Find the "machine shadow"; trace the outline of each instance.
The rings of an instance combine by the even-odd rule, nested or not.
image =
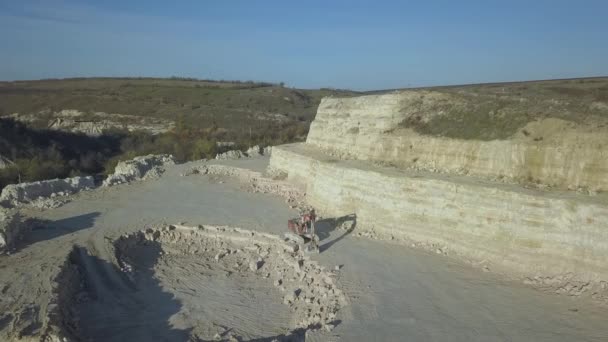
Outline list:
[[[319,238],[319,241],[323,241],[329,238],[331,232],[337,229],[347,222],[350,222],[350,225],[343,234],[335,239],[324,244],[319,247],[319,252],[321,253],[328,249],[348,235],[351,234],[356,227],[357,223],[357,217],[355,213],[347,215],[337,218],[328,218],[320,220],[315,223],[315,232]]]

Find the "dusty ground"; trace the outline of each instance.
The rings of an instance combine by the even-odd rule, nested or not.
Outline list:
[[[298,213],[281,198],[268,194],[242,192],[239,185],[229,180],[219,181],[204,175],[181,176],[192,164],[172,167],[159,179],[80,194],[71,202],[59,208],[43,211],[32,210],[24,214],[50,222],[38,225],[14,254],[0,257],[0,340],[12,340],[41,332],[48,303],[53,295],[53,281],[71,255],[93,285],[86,293],[98,293],[97,297],[76,298],[76,310],[83,305],[93,311],[82,315],[80,324],[85,327],[87,340],[121,340],[153,338],[157,340],[186,340],[194,336],[205,337],[213,331],[194,331],[201,317],[209,319],[204,326],[212,330],[216,319],[218,324],[235,323],[235,332],[246,340],[273,338],[293,327],[292,317],[285,317],[292,309],[285,305],[279,289],[262,278],[241,277],[238,271],[232,279],[214,277],[222,268],[205,268],[211,263],[199,263],[206,257],[180,253],[166,253],[152,265],[134,266],[147,280],[148,287],[139,290],[128,287],[134,282],[124,280],[125,273],[114,268],[121,264],[113,246],[121,236],[154,226],[183,222],[187,225],[225,225],[278,234],[284,232],[286,220]],[[605,323],[606,310],[589,303],[563,296],[550,295],[482,273],[450,259],[379,241],[355,237],[356,230],[335,230],[336,224],[349,219],[326,218],[318,224],[322,253],[311,258],[330,271],[340,264],[335,281],[346,297],[346,304],[337,312],[335,329],[308,336],[310,340],[379,341],[604,341],[608,339],[608,328]],[[266,159],[225,162],[263,171]],[[104,305],[116,309],[103,317],[95,316],[95,307]],[[197,275],[181,282],[184,268]],[[266,305],[252,307],[252,302]],[[134,294],[123,299],[125,292]],[[117,307],[111,303],[124,303]]]
[[[226,339],[253,340],[262,338],[291,337],[298,341],[304,337],[307,328],[312,326],[325,329],[332,327],[338,311],[345,303],[345,297],[338,288],[333,274],[275,236],[265,236],[259,233],[227,227],[191,227],[178,225],[126,234],[114,242],[116,264],[102,260],[82,246],[72,252],[70,259],[77,269],[81,281],[73,296],[78,300],[71,305],[79,327],[72,332],[86,340],[152,340],[156,339],[206,341],[218,338]]]

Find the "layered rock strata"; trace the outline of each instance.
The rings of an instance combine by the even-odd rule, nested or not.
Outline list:
[[[598,126],[576,124],[572,122],[554,118],[547,118],[530,122],[508,139],[486,141],[469,139],[459,139],[419,134],[412,127],[412,121],[428,121],[445,114],[447,103],[457,100],[442,93],[412,91],[382,95],[374,95],[351,98],[326,98],[322,100],[307,139],[308,144],[316,146],[341,159],[355,159],[389,164],[401,168],[412,168],[438,172],[464,174],[491,179],[523,184],[532,183],[560,189],[582,189],[594,191],[608,190],[608,131]]]
[[[558,287],[571,294],[589,291],[601,297],[608,288],[608,228],[608,199],[603,196],[592,197],[574,192],[550,192],[522,188],[518,186],[471,179],[461,176],[450,176],[420,171],[408,171],[373,165],[358,161],[339,161],[313,147],[302,144],[275,146],[270,166],[274,170],[280,170],[288,175],[288,180],[306,186],[307,202],[325,215],[339,217],[356,214],[358,230],[369,230],[385,238],[409,241],[463,258],[473,262],[515,273],[532,282]]]
[[[358,232],[371,231],[374,235],[402,241],[461,258],[484,267],[515,275],[529,283],[573,295],[588,294],[597,298],[608,299],[608,196],[600,193],[608,187],[607,135],[600,126],[596,129],[558,119],[547,118],[529,122],[509,138],[500,140],[469,140],[422,134],[407,126],[414,116],[425,121],[444,114],[450,100],[446,94],[424,91],[416,91],[345,99],[327,98],[322,101],[305,143],[274,147],[269,168],[272,173],[287,175],[286,179],[305,188],[307,202],[325,215],[339,217],[355,214]]]

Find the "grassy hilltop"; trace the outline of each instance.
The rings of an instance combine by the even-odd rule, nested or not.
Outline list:
[[[37,118],[24,124],[0,119],[0,155],[15,161],[13,166],[0,171],[0,188],[9,183],[75,175],[111,172],[117,161],[148,153],[172,153],[180,160],[211,158],[217,151],[216,141],[235,141],[236,147],[243,148],[257,144],[272,145],[304,140],[321,98],[328,96],[352,96],[356,92],[327,89],[295,89],[272,83],[231,81],[215,81],[179,78],[162,79],[154,78],[77,78],[72,79],[0,82],[0,116],[15,114]],[[122,130],[109,130],[99,137],[89,137],[78,134],[47,129],[49,114],[71,108],[86,113],[100,112],[170,120],[175,123],[175,128],[163,134],[153,135],[143,131],[129,132]]]
[[[240,135],[251,127],[254,133],[268,131],[273,134],[282,128],[306,126],[313,118],[321,98],[330,95],[349,96],[355,92],[324,89],[305,90],[284,87],[278,84],[258,82],[222,81],[212,81],[177,78],[164,79],[148,78],[80,78],[74,79],[5,82],[0,82],[0,115],[15,113],[25,114],[51,110],[74,109],[86,112],[102,112],[154,117],[175,120],[193,129],[204,129],[214,126],[221,130]]]
[[[434,114],[431,120],[420,120],[415,116],[404,124],[422,134],[462,139],[481,140],[507,139],[529,122],[549,118],[561,119],[577,124],[587,124],[601,126],[608,125],[608,77],[587,78],[482,84],[411,89],[410,90],[427,90],[444,94],[443,102],[431,104]],[[421,113],[422,116],[429,113]]]

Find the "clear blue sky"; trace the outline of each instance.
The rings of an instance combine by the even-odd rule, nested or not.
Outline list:
[[[284,81],[287,85],[306,88],[323,87],[374,89],[414,86],[608,75],[608,0],[558,0],[344,1],[203,1],[126,1],[116,0],[60,1],[0,0],[0,80],[76,77],[81,76],[185,76],[203,78],[272,81]]]

